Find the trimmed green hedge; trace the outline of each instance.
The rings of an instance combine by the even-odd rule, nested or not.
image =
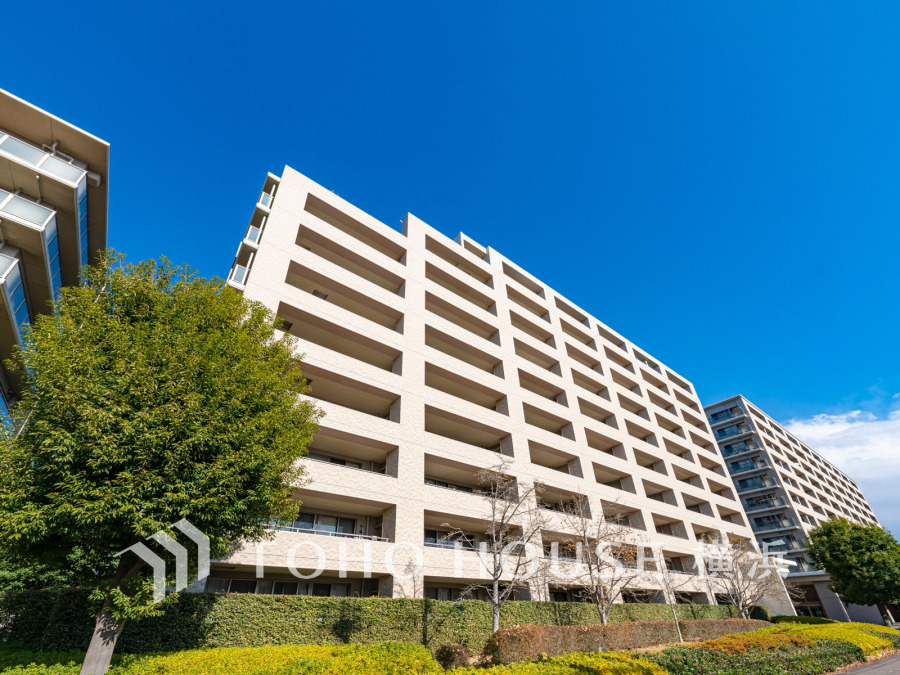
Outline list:
[[[837,621],[831,619],[820,617],[799,616],[783,615],[777,615],[772,617],[772,623],[779,624],[791,623],[804,624],[820,624],[837,623]]]
[[[251,647],[267,645],[398,642],[420,644],[434,650],[445,644],[462,644],[478,654],[491,634],[491,605],[475,600],[455,603],[416,599],[352,598],[326,598],[303,596],[184,594],[165,608],[164,615],[126,624],[117,646],[118,653],[138,653],[172,651],[202,647]],[[38,651],[85,650],[90,640],[94,621],[88,607],[86,590],[59,591],[16,591],[0,595],[0,641],[20,643]],[[501,616],[501,626],[524,625],[591,625],[600,623],[594,606],[583,603],[526,602],[507,602]],[[623,604],[614,606],[610,621],[671,621],[671,609],[665,604]],[[735,607],[719,605],[676,605],[681,620],[738,618]]]

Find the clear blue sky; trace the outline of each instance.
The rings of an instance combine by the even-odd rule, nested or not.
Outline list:
[[[226,274],[265,174],[289,164],[395,227],[408,210],[453,237],[460,230],[505,254],[690,379],[706,404],[740,391],[781,420],[862,409],[884,418],[900,393],[897,344],[900,234],[900,4],[888,2],[689,2],[458,3],[286,2],[277,10],[265,3],[61,3],[50,1],[4,7],[4,87],[111,142],[110,244],[135,259],[161,255],[192,264],[205,274]]]

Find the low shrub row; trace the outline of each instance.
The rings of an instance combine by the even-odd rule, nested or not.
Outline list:
[[[673,621],[651,621],[587,626],[546,626],[528,625],[503,628],[491,637],[485,646],[484,653],[495,664],[508,664],[545,655],[553,657],[575,652],[620,651],[678,642],[678,633]],[[764,621],[735,619],[722,620],[691,620],[679,622],[685,641],[703,640],[744,631],[751,631],[771,625]]]
[[[378,643],[388,641],[419,644],[434,650],[443,645],[461,644],[479,654],[491,634],[491,607],[486,603],[474,600],[456,603],[420,599],[334,598],[298,596],[183,594],[164,608],[164,615],[126,624],[117,646],[119,653],[149,653],[201,648],[302,644]],[[95,621],[88,607],[87,592],[81,590],[8,592],[0,596],[0,642],[16,642],[31,649],[47,651],[86,650]],[[508,602],[501,613],[501,626],[523,625],[583,625],[600,624],[595,607],[586,603]],[[619,604],[612,609],[611,622],[672,621],[668,604]],[[687,620],[710,620],[737,617],[735,607],[720,605],[676,605],[680,618]]]
[[[836,623],[836,621],[822,617],[796,616],[786,615],[776,615],[772,617],[771,622],[776,624],[785,623],[819,624]]]
[[[753,649],[738,653],[730,653],[721,650],[681,646],[669,648],[659,652],[641,654],[642,658],[660,665],[670,675],[818,675],[865,659],[862,650],[849,642],[821,642],[809,647],[787,646],[769,650]]]
[[[192,650],[159,655],[128,655],[116,657],[108,675],[246,675],[347,675],[442,675],[445,671],[433,660],[429,651],[422,646],[391,643],[384,643],[379,645],[314,645],[249,648],[227,648]],[[39,654],[15,652],[6,654],[0,673],[11,675],[79,675],[82,654]]]
[[[879,653],[887,649],[900,649],[900,631],[883,626],[861,623],[834,623],[827,625],[801,625],[789,626],[782,624],[778,630],[788,630],[795,634],[814,640],[841,640],[849,642],[861,648],[867,656]]]
[[[900,648],[900,630],[869,624],[831,622],[826,624],[802,622],[796,623],[783,622],[777,625],[747,633],[728,635],[693,646],[678,646],[651,653],[644,653],[640,656],[661,666],[672,675],[687,675],[721,673],[731,675],[814,675],[834,670],[842,666],[861,661],[887,649]]]
[[[486,668],[470,668],[452,671],[454,675],[585,675],[589,674],[606,675],[666,675],[666,671],[659,666],[648,661],[636,659],[623,654],[599,654],[577,653],[564,656],[506,665],[497,665]]]

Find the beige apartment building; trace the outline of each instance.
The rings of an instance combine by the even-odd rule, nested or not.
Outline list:
[[[812,528],[834,517],[843,517],[860,524],[878,524],[875,515],[854,481],[741,395],[706,407],[706,413],[744,511],[761,547],[776,552],[793,563],[785,582],[799,586],[803,594],[794,601],[798,614],[883,624],[881,616],[876,608],[846,604],[827,587],[830,579],[824,572],[815,568],[805,554],[805,536]]]
[[[594,517],[624,518],[662,568],[678,576],[678,595],[651,584],[645,590],[652,599],[713,604],[717,600],[699,576],[698,543],[712,536],[754,537],[696,394],[689,382],[505,257],[461,234],[452,240],[409,213],[398,232],[287,166],[281,176],[268,175],[228,277],[228,283],[283,318],[285,329],[299,338],[312,398],[326,413],[306,461],[310,481],[296,490],[303,510],[296,522],[278,527],[273,541],[247,546],[214,566],[207,591],[456,598],[462,588],[487,578],[474,547],[484,536],[487,508],[475,475],[508,457],[510,474],[523,486],[539,482],[545,523],[539,544],[548,552],[569,533],[561,509],[579,499]],[[574,600],[579,590],[552,578],[533,581],[522,598]],[[453,547],[450,528],[467,533],[466,546]],[[775,611],[792,611],[784,599],[773,599]]]

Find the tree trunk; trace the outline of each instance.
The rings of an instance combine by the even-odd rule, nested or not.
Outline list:
[[[107,606],[104,606],[97,616],[94,632],[79,675],[105,675],[109,668],[117,640],[124,625],[124,621],[120,621],[113,617]]]
[[[683,643],[684,641],[682,633],[680,626],[680,622],[677,613],[677,609],[674,603],[669,605],[671,609],[676,627],[678,636],[680,642]]]
[[[887,626],[892,626],[894,621],[893,617],[887,606],[883,603],[876,603],[876,606],[880,613]]]

